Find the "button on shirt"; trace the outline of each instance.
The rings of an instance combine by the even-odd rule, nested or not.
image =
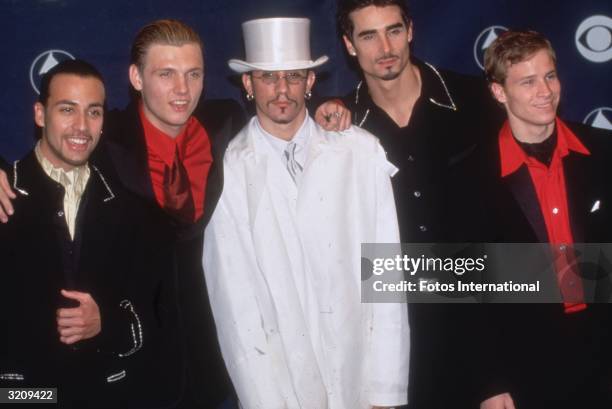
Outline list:
[[[504,124],[499,136],[502,172],[502,178],[516,172],[523,164],[527,166],[536,192],[546,227],[549,242],[555,245],[555,267],[558,274],[557,278],[564,300],[569,300],[565,303],[567,312],[584,309],[584,305],[579,301],[583,299],[582,288],[579,277],[572,268],[573,252],[567,251],[567,245],[574,243],[569,217],[565,179],[562,160],[572,151],[585,155],[591,154],[586,148],[558,117],[556,121],[557,144],[549,167],[538,160],[527,155],[513,136],[508,121]]]
[[[443,202],[442,194],[443,175],[446,164],[445,155],[437,139],[447,134],[437,129],[440,123],[448,122],[447,116],[451,114],[446,108],[441,108],[432,104],[426,98],[420,98],[415,104],[410,122],[404,127],[400,127],[380,108],[373,103],[368,95],[363,95],[364,103],[369,102],[370,112],[363,127],[378,137],[387,154],[388,160],[401,170],[391,179],[396,203],[401,238],[402,242],[434,242],[440,240],[441,230],[437,228],[444,224],[441,220],[443,213],[441,206]]]
[[[487,118],[482,118],[484,111],[466,105],[456,106],[459,88],[470,91],[469,99],[473,107],[481,107],[480,93],[471,85],[480,86],[465,78],[453,77],[454,88],[448,82],[448,75],[442,76],[433,67],[413,58],[413,63],[418,67],[421,79],[421,93],[413,108],[409,123],[403,127],[398,126],[391,117],[372,100],[366,82],[362,82],[356,91],[344,100],[346,105],[353,113],[354,124],[359,125],[378,137],[387,154],[388,160],[400,169],[392,180],[402,242],[444,242],[449,236],[449,228],[447,207],[454,199],[447,197],[446,180],[451,159],[463,155],[490,127]],[[473,112],[478,112],[478,122],[469,120]],[[489,102],[490,96],[486,95]]]

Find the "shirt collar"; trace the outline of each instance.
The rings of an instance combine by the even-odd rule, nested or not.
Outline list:
[[[424,62],[415,59],[413,62],[418,68],[421,75],[421,80],[422,84],[421,91],[421,98],[424,98],[432,104],[453,110],[457,109],[454,101],[442,76],[434,66],[426,62]]]
[[[412,58],[411,63],[415,65],[419,70],[421,78],[421,94],[420,98],[436,105],[444,107],[449,109],[456,110],[454,101],[442,76],[434,66],[426,62],[424,62],[416,58]],[[355,105],[360,106],[362,103],[365,108],[370,108],[375,105],[371,98],[366,81],[361,81],[358,85],[355,94]]]
[[[172,166],[175,157],[177,146],[179,150],[179,155],[182,159],[185,155],[185,151],[187,146],[195,134],[194,129],[198,124],[197,120],[191,115],[187,122],[183,127],[180,133],[175,137],[170,136],[153,125],[146,116],[141,102],[139,106],[139,114],[143,127],[147,149],[154,152],[167,166]]]
[[[53,180],[63,186],[65,190],[73,190],[77,196],[81,196],[84,191],[90,175],[90,170],[88,165],[77,166],[68,171],[54,166],[42,153],[39,140],[35,147],[35,155],[45,174]]]
[[[303,122],[298,130],[291,140],[287,141],[277,137],[267,132],[261,125],[258,118],[256,116],[254,121],[257,130],[280,157],[284,157],[284,152],[290,142],[297,144],[296,155],[301,156],[305,155],[305,147],[307,146],[309,139],[309,132],[307,132],[308,128],[307,124],[310,118],[308,112],[307,113]],[[305,162],[298,160],[302,164]]]
[[[283,146],[283,148],[291,142],[293,142],[299,146],[303,146],[307,142],[308,136],[308,132],[305,132],[307,123],[309,118],[308,111],[305,116],[304,120],[295,134],[292,139],[288,141],[281,138],[275,136],[266,131],[261,124],[258,117],[255,117],[256,128],[260,133],[262,135],[273,142],[276,145]]]
[[[499,144],[501,164],[501,176],[504,177],[513,173],[517,170],[524,164],[530,164],[531,159],[529,157],[520,146],[514,137],[508,120],[507,119],[499,133]],[[570,151],[576,152],[585,155],[590,155],[588,149],[583,145],[575,134],[558,118],[556,118],[557,144],[554,155],[558,155],[562,158],[568,155]]]
[[[569,150],[585,155],[590,155],[590,151],[585,147],[579,139],[560,118],[556,118],[556,124],[557,130],[560,136],[563,135],[560,139],[559,146],[563,148],[567,154]]]

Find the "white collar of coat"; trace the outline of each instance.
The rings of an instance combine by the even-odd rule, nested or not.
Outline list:
[[[256,162],[259,162],[263,156],[267,156],[270,148],[262,144],[270,145],[265,139],[264,135],[260,133],[259,128],[263,131],[255,115],[243,130],[237,136],[232,142],[230,150],[234,153],[240,153],[241,156],[254,156]],[[306,164],[314,159],[321,151],[331,147],[327,139],[327,132],[318,126],[308,114],[298,132],[298,134],[307,141],[306,153]]]
[[[280,158],[284,158],[284,152],[291,141],[296,144],[298,148],[297,151],[296,158],[300,164],[304,164],[306,157],[306,149],[309,145],[310,135],[308,124],[308,112],[302,123],[293,137],[290,141],[285,140],[275,136],[266,131],[261,124],[258,117],[254,117],[254,129],[257,133],[259,135],[263,136],[263,138],[272,148],[277,153]]]

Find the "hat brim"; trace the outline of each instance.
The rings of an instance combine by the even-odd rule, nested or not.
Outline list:
[[[238,73],[244,73],[255,70],[268,71],[293,70],[309,69],[317,67],[327,62],[329,58],[324,55],[313,61],[293,61],[287,62],[265,63],[251,63],[237,59],[232,59],[228,61],[229,68]]]

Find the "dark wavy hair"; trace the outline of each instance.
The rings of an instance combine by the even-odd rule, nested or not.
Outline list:
[[[346,37],[352,40],[352,36],[354,28],[354,24],[350,18],[350,13],[357,10],[370,6],[380,7],[395,6],[399,7],[404,23],[409,26],[411,18],[406,0],[338,0],[337,23],[341,35],[346,35]]]
[[[40,92],[37,100],[45,106],[49,97],[49,89],[53,78],[60,74],[70,74],[82,77],[92,77],[98,79],[104,86],[104,80],[100,72],[92,64],[80,59],[73,60],[64,60],[53,67],[42,76],[40,86]]]

